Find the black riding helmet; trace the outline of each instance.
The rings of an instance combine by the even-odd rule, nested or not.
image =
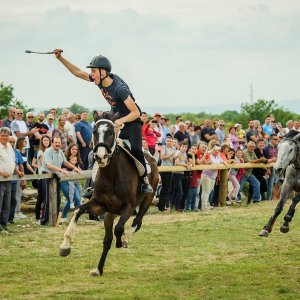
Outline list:
[[[88,65],[87,68],[99,68],[104,69],[108,72],[111,72],[111,64],[108,58],[105,57],[101,55],[99,55],[95,57],[91,60],[89,67]]]

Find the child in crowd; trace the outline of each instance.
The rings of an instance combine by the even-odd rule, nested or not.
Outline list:
[[[43,206],[45,205],[44,200],[46,196],[47,190],[47,179],[42,179],[38,181],[38,195],[36,204],[35,208],[36,218],[36,223],[37,225],[41,225],[41,219],[45,219],[46,218],[45,214],[45,210]],[[43,135],[41,139],[40,140],[39,149],[37,153],[36,160],[36,165],[38,170],[38,174],[42,174],[42,166],[44,158],[44,154],[45,150],[51,146],[51,139],[49,135]]]
[[[227,202],[226,200],[227,205],[231,205],[231,202],[237,200],[237,195],[239,191],[240,187],[239,181],[238,181],[236,176],[239,170],[239,169],[230,168],[228,178],[229,182],[232,184],[232,188],[229,192],[229,188],[228,191]],[[238,152],[241,159],[242,159],[243,152],[242,149],[237,149],[236,153],[233,148],[232,148],[228,151],[227,155],[227,159],[228,163],[240,163],[240,159],[234,155],[236,155]]]
[[[241,149],[237,149],[235,159],[236,159],[236,163],[244,163],[243,154],[243,150]],[[236,169],[237,171],[235,176],[236,176],[238,183],[239,183],[244,174],[246,169],[242,168],[238,169]],[[241,203],[241,202],[240,198],[236,196],[236,203]]]
[[[181,205],[180,201],[183,195],[182,179],[184,175],[184,171],[175,171],[173,174],[174,182],[174,186],[172,198],[172,203],[176,210],[180,209]],[[187,142],[182,142],[180,148],[180,150],[176,152],[175,157],[175,166],[181,166],[186,167],[189,171],[192,164],[188,161],[187,157],[187,153],[186,153],[188,146]]]
[[[242,125],[238,123],[233,126],[236,128],[236,132],[237,138],[241,140],[239,143],[239,148],[244,149],[245,149],[246,138],[246,134],[244,130],[242,129]]]
[[[26,148],[27,144],[27,140],[23,137],[19,137],[18,139],[17,137],[15,149],[20,153],[17,153],[22,155],[23,161],[24,174],[35,174],[35,172],[31,166],[30,165],[27,158],[27,152]],[[26,184],[25,180],[20,180],[22,181],[18,181],[16,188],[16,202],[17,200],[15,211],[15,219],[23,219],[27,218],[27,216],[21,212],[20,207],[23,190],[25,188]]]
[[[189,185],[188,194],[185,203],[185,211],[194,211],[195,209],[196,197],[198,182],[198,173],[195,169],[195,171],[192,171],[192,173],[189,179]],[[195,166],[196,160],[197,145],[193,145],[190,150],[191,151],[187,154],[188,160],[191,165],[191,166]]]
[[[80,184],[78,180],[74,181],[69,181],[69,193],[70,209],[74,209],[75,207],[74,201],[75,185],[80,191],[81,187]],[[79,164],[78,160],[76,156],[70,156],[69,158],[69,162],[73,165],[74,165],[79,168]],[[72,171],[71,169],[67,171]]]
[[[81,186],[78,180],[74,180],[72,181],[62,181],[61,184],[61,189],[63,193],[67,200],[62,211],[62,215],[61,224],[67,222],[67,215],[70,209],[73,209],[80,206],[81,202]],[[68,161],[73,165],[80,169],[80,164],[78,160],[77,156],[68,156]],[[67,169],[68,171],[72,171],[72,169]]]

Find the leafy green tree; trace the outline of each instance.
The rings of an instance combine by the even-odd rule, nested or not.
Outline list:
[[[290,119],[294,120],[300,117],[298,115],[283,108],[284,107],[279,107],[275,100],[270,100],[270,101],[263,99],[259,99],[252,104],[246,103],[241,104],[241,114],[237,115],[235,120],[240,123],[246,126],[249,120],[260,120],[262,124],[263,124],[267,115],[273,114],[276,121],[280,121],[283,125]]]
[[[68,107],[69,110],[74,113],[77,114],[81,113],[82,111],[86,111],[90,112],[91,111],[87,108],[83,106],[76,103],[73,103],[72,105]]]
[[[273,114],[274,110],[279,106],[275,103],[275,100],[270,100],[270,101],[263,99],[258,99],[258,100],[253,103],[254,104],[247,103],[243,103],[241,106],[241,113],[242,114],[237,117],[244,123],[244,125],[248,123],[249,120],[258,120],[263,121],[267,115],[272,114]]]
[[[11,85],[7,86],[3,85],[5,84],[1,82],[0,85],[0,119],[2,119],[6,117],[7,115],[8,108],[11,104],[13,101],[14,97],[13,93],[13,89]]]
[[[5,86],[3,82],[1,82],[0,85],[0,119],[4,119],[7,115],[8,108],[9,106],[13,106],[17,108],[23,109],[25,115],[27,111],[32,110],[32,108],[28,108],[27,106],[23,104],[23,102],[14,97],[13,90],[14,90],[12,86],[11,85]]]

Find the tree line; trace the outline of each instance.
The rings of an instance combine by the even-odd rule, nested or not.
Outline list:
[[[241,103],[240,111],[234,110],[227,110],[220,114],[213,114],[205,112],[193,113],[187,113],[183,112],[181,115],[185,120],[189,120],[193,122],[197,125],[201,124],[206,118],[213,119],[222,119],[228,124],[241,123],[245,129],[249,120],[257,120],[264,121],[266,116],[272,114],[275,116],[275,120],[281,122],[283,127],[288,120],[300,120],[300,115],[290,111],[278,105],[275,100],[259,99],[252,103]],[[12,106],[22,108],[25,113],[34,109],[28,106],[14,96],[14,88],[10,85],[5,86],[3,82],[0,85],[0,119],[4,119],[7,115],[8,106]],[[84,110],[91,112],[91,110],[77,103],[74,103],[67,108],[74,113],[79,113]],[[178,114],[174,114],[171,113],[164,116],[170,118],[171,123],[175,124],[175,119]],[[65,107],[57,107],[58,116]]]

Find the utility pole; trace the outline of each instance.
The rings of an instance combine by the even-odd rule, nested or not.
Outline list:
[[[253,104],[253,83],[251,83],[250,88],[250,103]]]

